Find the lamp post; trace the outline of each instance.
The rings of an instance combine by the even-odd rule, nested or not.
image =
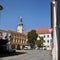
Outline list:
[[[57,24],[57,0],[52,0],[52,2],[53,8],[52,6],[53,12],[53,43],[54,43],[52,52],[53,56],[53,60],[58,60],[58,44],[57,39],[58,41],[58,36],[56,35],[58,35],[57,31],[58,33]]]
[[[3,10],[3,6],[1,4],[0,7],[0,21],[1,19],[1,11]]]
[[[2,5],[0,5],[0,11],[4,10],[3,9]]]

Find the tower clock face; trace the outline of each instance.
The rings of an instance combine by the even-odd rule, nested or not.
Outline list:
[[[18,30],[20,30],[24,28],[22,26],[18,26]]]
[[[17,31],[21,33],[23,32],[23,26],[18,26]]]

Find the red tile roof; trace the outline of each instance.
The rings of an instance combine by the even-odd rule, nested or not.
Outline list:
[[[42,29],[37,29],[36,32],[38,34],[43,34],[52,33],[52,28],[40,28]]]
[[[38,28],[40,29],[36,29],[36,33],[39,34],[45,34],[52,33],[52,30],[54,29],[50,28]],[[29,33],[27,32],[24,34],[27,35]]]
[[[15,34],[20,34],[20,33],[15,31],[9,30],[7,31]]]
[[[14,31],[10,30],[6,30],[9,32],[13,34],[16,34],[21,35],[19,34],[26,35],[23,33],[24,34]]]

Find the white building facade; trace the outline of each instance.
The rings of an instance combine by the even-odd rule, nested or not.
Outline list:
[[[37,40],[39,40],[39,37],[43,37],[44,41],[44,42],[43,45],[44,43],[43,49],[44,47],[48,50],[52,50],[52,40],[51,42],[52,38],[51,33],[52,33],[52,29],[50,28],[46,28],[48,29],[44,28],[42,29],[41,29],[36,30],[36,31],[38,35]],[[37,31],[39,30],[39,32]],[[45,31],[44,32],[44,30],[45,30]],[[51,31],[50,32],[50,30],[51,30]]]

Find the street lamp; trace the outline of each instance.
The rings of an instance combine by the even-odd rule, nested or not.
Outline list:
[[[0,11],[4,10],[3,9],[2,5],[0,5]]]
[[[0,7],[0,21],[1,19],[1,11],[3,10],[3,6],[1,4]]]

